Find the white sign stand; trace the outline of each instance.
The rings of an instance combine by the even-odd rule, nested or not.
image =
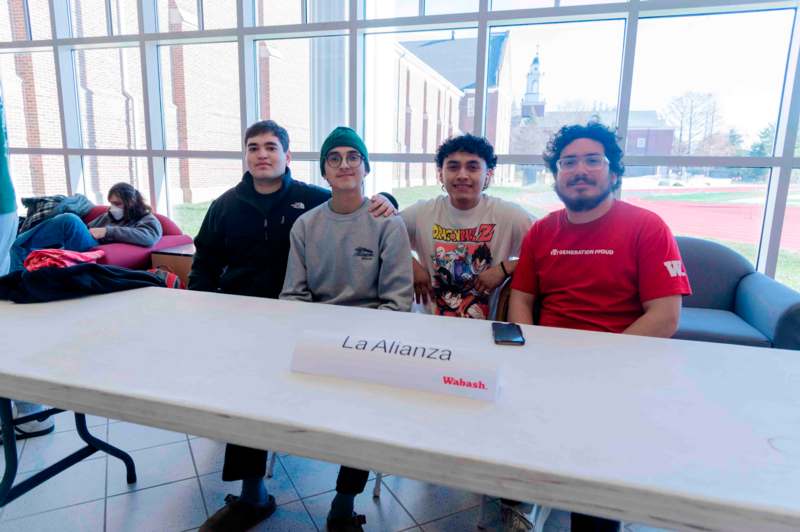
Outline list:
[[[487,401],[496,401],[499,385],[499,366],[497,362],[472,350],[455,346],[431,345],[423,342],[392,338],[365,337],[344,332],[339,334],[306,330],[298,339],[292,358],[291,369],[295,372],[339,377],[471,398]]]

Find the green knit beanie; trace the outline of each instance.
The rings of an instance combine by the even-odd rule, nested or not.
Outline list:
[[[325,159],[331,149],[344,146],[353,148],[359,152],[363,158],[365,166],[366,172],[370,171],[367,149],[363,141],[353,129],[343,126],[339,126],[332,131],[326,139],[323,144],[320,151],[320,169],[323,176],[325,175]]]

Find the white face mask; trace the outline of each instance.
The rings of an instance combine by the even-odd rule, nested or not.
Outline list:
[[[112,218],[117,221],[121,220],[123,218],[124,212],[123,208],[115,206],[113,206],[113,205],[109,207],[109,213]]]

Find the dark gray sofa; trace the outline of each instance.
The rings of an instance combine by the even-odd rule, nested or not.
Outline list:
[[[676,237],[693,291],[692,296],[684,296],[680,322],[674,338],[800,350],[800,293],[756,271],[751,263],[740,254],[720,244],[706,240],[688,237]]]

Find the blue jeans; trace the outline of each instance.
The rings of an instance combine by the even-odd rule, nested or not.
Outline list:
[[[87,226],[77,215],[70,213],[63,213],[55,216],[20,234],[13,243],[10,254],[11,262],[11,272],[23,269],[23,263],[30,252],[39,249],[47,249],[56,248],[82,252],[98,245],[98,241],[91,235]]]
[[[16,212],[10,212],[12,213],[0,214],[0,276],[4,276],[9,272],[10,262],[10,249],[15,239],[18,221],[18,216]]]

